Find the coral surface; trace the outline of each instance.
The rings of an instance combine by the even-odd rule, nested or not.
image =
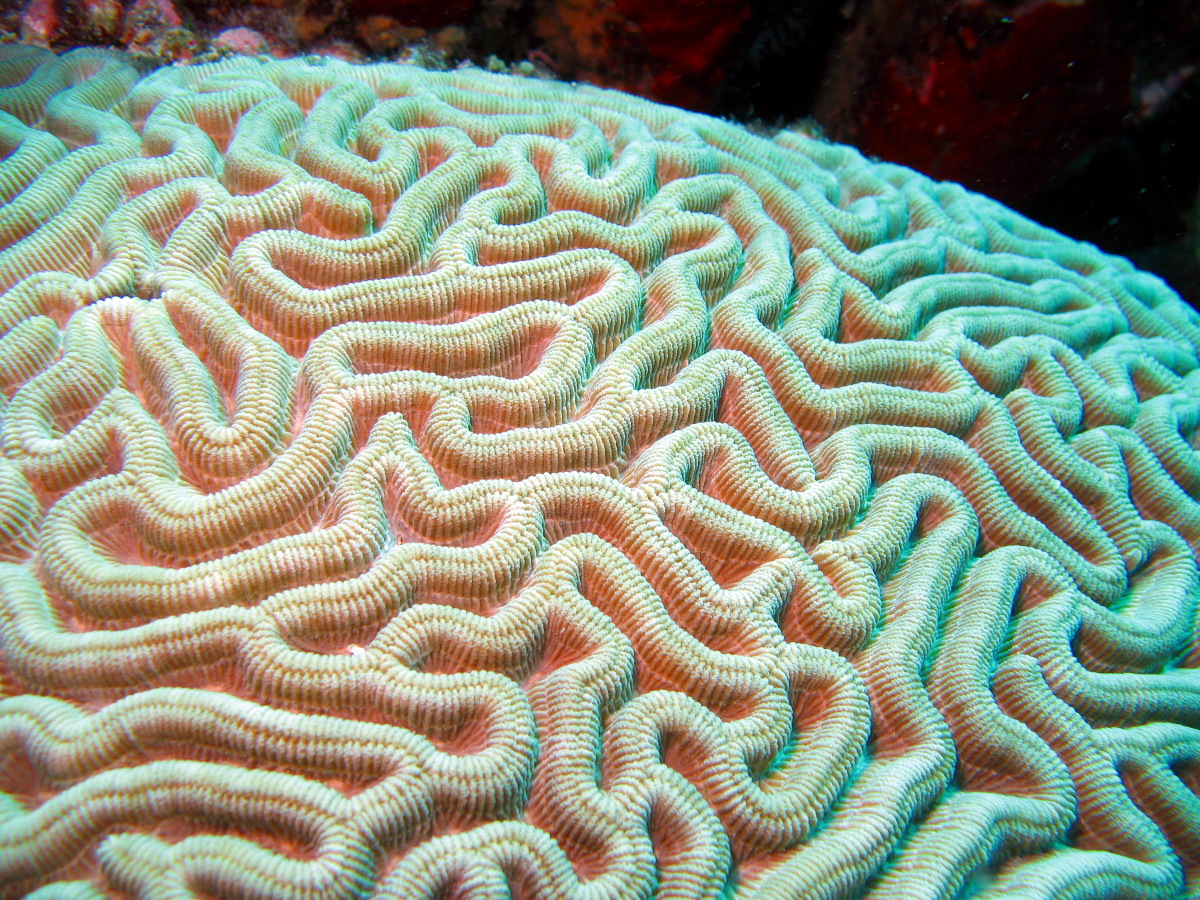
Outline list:
[[[0,60],[0,887],[6,896],[184,898],[877,896],[1168,897],[1200,890],[1200,650],[1196,636],[1200,469],[1200,321],[1155,277],[1036,225],[988,199],[790,131],[767,140],[733,125],[612,92],[514,77],[311,58],[272,62],[239,58],[140,74],[119,54],[4,47]]]

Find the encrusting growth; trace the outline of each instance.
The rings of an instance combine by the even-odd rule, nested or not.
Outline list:
[[[767,140],[736,126],[609,91],[474,72],[241,58],[139,74],[120,54],[0,47],[0,855],[5,897],[413,898],[1020,897],[1184,896],[1200,890],[1200,651],[1198,636],[1200,320],[1160,281],[975,194],[789,131]]]

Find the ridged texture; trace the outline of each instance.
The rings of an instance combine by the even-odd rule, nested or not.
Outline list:
[[[1200,892],[1200,646],[1198,640],[1200,321],[1159,281],[968,192],[788,131],[769,141],[733,125],[609,92],[465,71],[236,59],[139,75],[117,55],[0,47],[0,377],[4,393],[0,471],[0,881],[7,896],[183,898],[478,898],[1167,897]]]

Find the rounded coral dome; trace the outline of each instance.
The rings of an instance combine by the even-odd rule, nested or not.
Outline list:
[[[140,74],[121,55],[0,47],[0,893],[41,898],[498,898],[1173,897],[1200,891],[1200,640],[1198,636],[1200,321],[1162,282],[968,191],[788,130],[766,139],[739,126],[603,90],[469,71],[240,57]]]

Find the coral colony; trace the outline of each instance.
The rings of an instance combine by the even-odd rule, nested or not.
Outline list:
[[[0,884],[5,897],[472,898],[1175,897],[1200,891],[1200,648],[1198,640],[1200,321],[1162,282],[967,191],[787,130],[768,140],[732,124],[603,90],[473,71],[237,57],[140,75],[120,54],[4,47],[0,59],[0,374],[4,395],[0,465]]]

